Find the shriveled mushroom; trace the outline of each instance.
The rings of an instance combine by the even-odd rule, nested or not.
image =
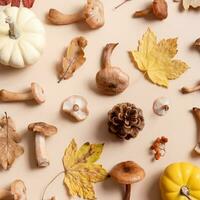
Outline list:
[[[132,161],[125,161],[127,162],[122,162],[118,164],[111,170],[110,174],[113,179],[117,182],[126,186],[125,196],[124,196],[123,200],[130,200],[131,198],[131,184],[138,182],[144,179],[145,175],[145,172],[143,168],[142,168],[136,163]]]
[[[197,143],[194,148],[194,151],[198,154],[200,154],[200,108],[194,107],[192,111],[193,111],[193,113],[195,116],[197,121],[198,129],[199,129],[198,132],[198,136]]]
[[[0,190],[0,200],[27,200],[26,189],[26,187],[23,181],[21,180],[16,180],[11,184],[10,189],[11,190],[1,189]]]
[[[185,87],[185,86],[181,88],[181,92],[184,94],[192,93],[200,90],[200,83],[198,83],[198,84],[192,87]]]
[[[75,95],[69,97],[63,102],[62,107],[62,111],[68,114],[73,117],[76,121],[82,121],[86,119],[89,114],[88,105],[88,104],[85,98],[81,96]]]
[[[51,22],[52,23],[56,25],[66,25],[82,21],[85,21],[91,29],[96,29],[102,27],[104,24],[104,8],[103,3],[99,0],[87,0],[87,4],[84,7],[79,13],[71,14],[70,15],[64,14],[59,11],[55,9],[50,9],[49,11],[48,18]]]
[[[46,137],[49,137],[57,133],[57,129],[55,126],[47,124],[48,123],[40,122],[35,122],[37,123],[33,123],[29,124],[28,129],[30,131],[34,133],[35,135],[35,148],[36,156],[38,167],[45,167],[49,165],[49,160],[47,155],[46,144]]]
[[[154,13],[153,14],[157,19],[162,20],[167,18],[168,14],[168,6],[166,1],[164,0],[154,0],[152,4],[148,7],[145,9],[140,11],[136,11],[133,16],[136,17],[144,17],[150,14],[150,13]]]
[[[163,116],[164,115],[169,111],[170,105],[169,99],[165,97],[161,97],[157,99],[156,99],[153,104],[153,109],[154,113],[160,116]]]
[[[111,64],[110,58],[114,49],[118,44],[119,43],[111,43],[107,44],[103,51],[102,62],[102,68],[96,75],[96,83],[99,90],[103,93],[107,95],[116,95],[123,92],[128,86],[129,84],[129,76],[125,73],[119,68],[117,67],[113,67]]]
[[[199,38],[194,42],[193,46],[198,49],[200,50],[200,38]]]
[[[0,90],[0,101],[5,102],[9,102],[26,101],[35,100],[37,104],[40,104],[45,102],[44,90],[43,90],[39,84],[33,82],[32,84],[31,82],[31,87],[29,91],[21,93],[19,92],[12,92],[4,89]]]

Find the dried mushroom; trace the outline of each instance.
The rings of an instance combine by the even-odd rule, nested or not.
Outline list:
[[[87,40],[83,37],[79,37],[75,38],[71,41],[69,46],[64,56],[62,61],[62,65],[60,69],[59,70],[59,78],[58,83],[62,81],[64,79],[68,79],[73,76],[73,73],[82,65],[83,65],[86,60],[85,56],[84,49],[87,45]]]
[[[193,111],[193,113],[196,118],[197,122],[197,126],[200,127],[200,108],[194,107],[192,111]],[[200,155],[200,129],[198,133],[197,144],[195,146],[194,151],[198,154]]]
[[[125,185],[126,189],[124,198],[122,199],[125,200],[130,200],[131,198],[131,184],[138,182],[144,179],[145,175],[145,172],[143,168],[142,168],[136,163],[132,161],[125,161],[127,162],[122,162],[118,164],[111,170],[110,175],[117,183]]]
[[[14,92],[8,91],[4,89],[0,90],[0,101],[5,102],[17,102],[35,100],[35,101],[37,104],[41,104],[45,102],[44,90],[42,88],[39,84],[35,83],[31,83],[31,89],[30,87],[29,91],[21,93],[19,92]]]
[[[0,119],[0,160],[0,164],[4,170],[8,170],[12,165],[17,157],[18,157],[24,153],[24,149],[18,144],[21,140],[21,135],[20,135],[16,132],[16,128],[13,120],[10,117],[9,118],[5,112],[5,116]]]
[[[156,99],[153,104],[153,109],[154,113],[160,116],[164,116],[163,115],[167,114],[168,110],[169,112],[170,104],[169,99],[166,97],[161,97],[157,99]]]
[[[191,7],[193,8],[197,8],[200,7],[200,0],[183,0],[181,1],[184,9],[187,10]]]
[[[9,190],[4,189],[0,189],[0,200],[27,200],[26,187],[23,181],[21,180],[15,180],[11,185]]]
[[[104,24],[104,8],[103,3],[99,0],[87,0],[87,3],[81,11],[77,13],[68,15],[66,14],[64,14],[59,11],[55,9],[50,9],[49,11],[48,18],[50,22],[56,25],[66,25],[82,21],[85,21],[91,29],[96,29],[102,27]]]
[[[35,148],[36,156],[38,167],[45,167],[49,165],[49,160],[47,155],[46,144],[46,137],[49,137],[57,133],[57,129],[55,126],[47,124],[48,123],[40,122],[35,122],[37,123],[33,123],[29,124],[28,129],[30,131],[34,133],[35,135]]]
[[[152,4],[153,5],[151,5],[147,8],[143,10],[139,11],[136,11],[133,16],[136,17],[144,17],[150,14],[150,13],[154,13],[153,14],[157,19],[162,20],[167,18],[168,14],[168,9],[167,2],[164,0],[154,0]]]
[[[125,73],[119,68],[117,67],[113,67],[111,64],[110,58],[114,49],[118,44],[119,43],[110,43],[108,44],[107,44],[103,51],[102,61],[102,65],[101,69],[96,75],[96,83],[99,90],[103,93],[107,95],[116,95],[123,92],[128,86],[129,84],[129,76]]]
[[[184,94],[192,93],[200,90],[200,83],[199,83],[191,87],[189,87],[185,86],[181,88],[181,92]]]
[[[89,114],[88,105],[86,99],[81,96],[75,95],[69,97],[63,102],[62,107],[62,111],[68,114],[73,117],[76,121],[82,121],[86,119]]]
[[[109,111],[108,116],[108,126],[110,133],[114,134],[119,137],[119,138],[128,140],[132,138],[135,138],[138,134],[144,127],[144,120],[143,113],[141,109],[136,107],[134,104],[128,103],[121,103],[116,105]]]

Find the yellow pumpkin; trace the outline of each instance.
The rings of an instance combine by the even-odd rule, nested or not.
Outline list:
[[[179,163],[174,163],[168,166],[165,170],[160,179],[160,185],[161,195],[163,200],[200,200],[200,168],[190,163],[186,163],[183,162]]]

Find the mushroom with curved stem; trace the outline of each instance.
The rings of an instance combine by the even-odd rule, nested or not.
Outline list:
[[[118,44],[119,43],[111,43],[107,44],[103,51],[102,60],[102,65],[101,69],[96,75],[96,80],[97,88],[103,93],[107,95],[116,95],[123,92],[128,86],[129,84],[129,76],[125,73],[119,68],[118,67],[114,67],[111,65],[111,61],[110,58],[114,49]]]
[[[148,7],[145,9],[140,11],[136,11],[133,16],[134,17],[144,17],[150,14],[150,13],[154,13],[153,14],[157,19],[162,20],[167,18],[168,14],[168,9],[167,2],[164,0],[154,0],[152,4]]]
[[[198,154],[200,154],[200,108],[194,107],[192,110],[192,111],[196,118],[198,127],[198,134],[197,143],[194,148],[194,151]]]
[[[34,83],[31,83],[31,87],[29,91],[21,93],[19,92],[12,92],[4,89],[0,90],[0,101],[5,102],[11,102],[26,101],[35,100],[37,104],[40,104],[45,102],[44,90],[41,87],[41,86],[36,83],[32,82]]]
[[[170,105],[169,99],[165,97],[161,97],[157,99],[156,99],[153,104],[153,109],[154,113],[160,116],[163,116],[164,115],[169,111]]]
[[[77,95],[74,95],[69,97],[63,102],[62,107],[62,111],[68,114],[73,117],[76,121],[82,121],[86,119],[89,113],[88,107],[88,103],[87,103],[86,99],[81,96]]]
[[[142,168],[136,163],[132,161],[125,161],[127,162],[122,162],[118,164],[111,170],[110,175],[115,181],[121,184],[125,185],[126,189],[125,194],[123,200],[130,200],[131,194],[131,184],[138,182],[144,179],[145,176],[145,172],[143,168]]]
[[[198,83],[198,84],[192,87],[185,87],[185,86],[181,88],[181,92],[184,94],[192,93],[200,90],[200,83]]]
[[[50,9],[49,11],[48,18],[50,22],[56,25],[66,25],[82,21],[85,21],[91,29],[96,29],[102,27],[104,24],[104,8],[103,3],[99,0],[87,0],[87,3],[81,11],[77,13],[69,15],[61,13],[61,12],[55,9]]]
[[[23,181],[21,180],[15,180],[11,185],[9,190],[4,189],[0,189],[0,200],[27,200],[26,189],[26,187]]]
[[[37,123],[33,123],[29,124],[28,129],[30,131],[34,133],[35,135],[35,148],[36,156],[38,167],[45,167],[49,165],[49,160],[47,155],[46,144],[46,137],[49,137],[57,133],[57,129],[55,126],[47,124],[48,123],[40,122],[35,122]]]

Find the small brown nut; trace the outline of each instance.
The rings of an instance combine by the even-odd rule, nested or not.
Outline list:
[[[62,111],[68,114],[74,118],[75,120],[79,122],[85,120],[89,114],[88,105],[88,104],[85,98],[81,96],[77,95],[74,95],[69,97],[63,102],[62,107]]]
[[[128,86],[129,84],[129,76],[120,69],[121,68],[111,66],[111,63],[110,58],[114,49],[118,44],[119,43],[109,43],[111,44],[107,44],[105,48],[104,48],[102,60],[102,68],[96,75],[96,80],[97,88],[103,93],[107,95],[116,95],[123,92]]]

